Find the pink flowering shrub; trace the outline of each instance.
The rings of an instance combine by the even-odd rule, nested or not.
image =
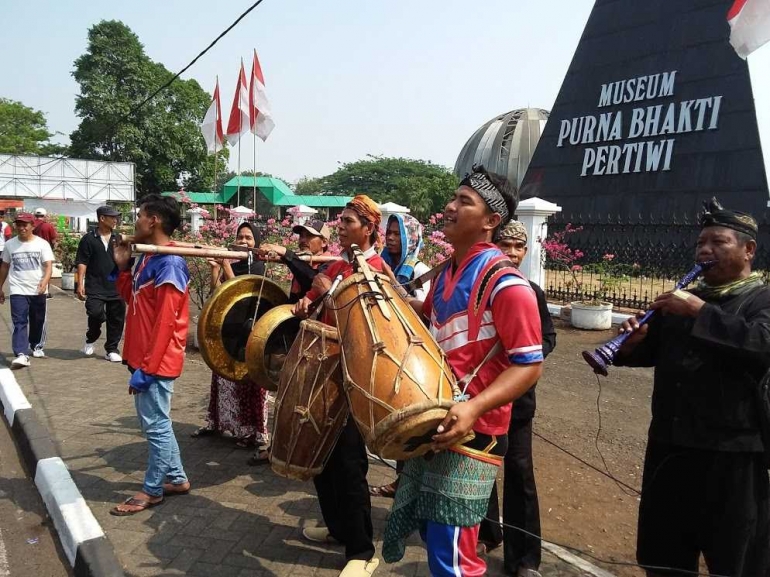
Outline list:
[[[203,213],[203,222],[198,232],[192,232],[188,223],[177,237],[180,241],[209,246],[226,247],[234,243],[237,230],[240,220],[232,215],[230,209],[218,205],[211,213]],[[261,242],[281,245],[296,249],[298,236],[292,232],[293,223],[297,220],[296,208],[291,208],[285,218],[281,219],[256,215],[249,219],[258,226],[261,232]],[[420,259],[431,267],[448,258],[452,252],[452,247],[445,239],[443,232],[443,214],[439,213],[430,217],[429,222],[424,231],[424,249]],[[211,269],[209,263],[204,258],[188,258],[188,262],[191,278],[191,296],[197,307],[202,308],[210,292],[211,278]],[[291,277],[288,267],[279,263],[266,263],[266,277],[274,281],[288,289]],[[330,254],[339,255],[341,248],[335,236],[339,220],[335,219],[326,223],[333,232],[329,247]],[[181,201],[190,209],[197,206],[180,190]],[[385,231],[382,227],[380,233],[380,243],[384,245]]]

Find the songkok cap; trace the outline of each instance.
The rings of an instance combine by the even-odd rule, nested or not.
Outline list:
[[[328,241],[330,240],[331,232],[328,226],[321,220],[314,220],[301,224],[297,224],[292,228],[292,232],[298,234],[303,230],[305,230],[315,236],[321,237]]]
[[[120,216],[120,212],[109,206],[105,205],[97,208],[96,212],[97,216],[113,216],[115,217]]]
[[[500,240],[507,239],[519,240],[524,242],[526,244],[528,240],[527,230],[525,226],[522,222],[515,220],[511,220],[506,226],[501,229],[499,236]]]
[[[709,202],[704,202],[704,211],[700,216],[700,223],[702,228],[706,228],[716,226],[728,228],[747,235],[756,240],[758,232],[758,224],[754,217],[749,214],[743,212],[724,209],[714,196]]]
[[[25,213],[23,212],[21,213],[17,213],[15,217],[14,218],[14,222],[20,222],[33,223],[35,219],[33,215],[29,213]]]

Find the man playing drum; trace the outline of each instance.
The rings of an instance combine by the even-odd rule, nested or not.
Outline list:
[[[344,544],[347,564],[341,573],[342,577],[370,576],[380,563],[374,556],[375,552],[371,514],[371,504],[367,481],[368,459],[364,441],[352,418],[349,417],[322,473],[313,478],[326,527],[306,527],[303,531],[304,538],[316,542]],[[351,200],[341,214],[338,229],[339,242],[343,250],[343,260],[332,262],[323,273],[318,273],[313,282],[313,288],[295,305],[294,314],[301,318],[307,317],[310,304],[330,288],[333,279],[340,275],[344,278],[353,274],[351,245],[358,245],[363,252],[369,266],[376,271],[383,271],[383,262],[376,250],[381,214],[376,203],[365,195],[358,195]],[[326,311],[323,321],[334,326],[334,315]]]
[[[637,560],[642,565],[675,568],[670,571],[648,569],[648,575],[697,573],[701,553],[710,573],[738,577],[767,575],[770,537],[770,506],[767,465],[763,452],[768,453],[767,439],[762,436],[762,423],[767,424],[767,393],[759,385],[770,367],[770,292],[760,273],[750,271],[757,247],[757,222],[751,215],[724,209],[713,199],[701,219],[702,226],[695,253],[696,262],[717,261],[703,275],[703,282],[693,291],[678,290],[660,295],[650,307],[659,312],[640,328],[636,317],[623,323],[620,332],[639,329],[625,341],[613,363],[622,366],[655,366],[651,422],[645,459],[638,525]]]
[[[480,576],[486,572],[486,564],[477,555],[479,523],[484,518],[490,493],[507,447],[507,435],[512,402],[522,396],[539,378],[543,359],[540,322],[535,294],[528,282],[493,243],[501,226],[507,224],[516,208],[518,193],[503,177],[475,167],[473,173],[465,177],[445,208],[445,236],[454,248],[451,263],[436,278],[424,304],[412,300],[413,307],[430,319],[430,330],[445,353],[455,375],[461,378],[479,368],[475,378],[471,379],[461,401],[452,406],[433,439],[433,455],[407,461],[385,531],[383,556],[388,563],[400,560],[405,551],[404,538],[417,529],[427,545],[429,569],[434,576]],[[458,445],[472,430],[474,437]]]

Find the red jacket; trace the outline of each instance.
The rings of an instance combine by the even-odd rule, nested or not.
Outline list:
[[[175,378],[182,374],[189,321],[189,273],[185,259],[174,255],[145,254],[137,261],[133,272],[129,270],[121,272],[116,281],[118,292],[127,304],[123,357],[130,368],[141,369],[145,374],[167,378]]]

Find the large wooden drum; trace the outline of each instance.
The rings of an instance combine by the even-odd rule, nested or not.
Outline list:
[[[351,413],[370,450],[383,458],[406,459],[422,455],[428,451],[437,428],[454,402],[453,397],[457,390],[454,377],[443,352],[416,313],[394,289],[386,276],[372,273],[363,259],[359,259],[359,271],[343,281],[333,295],[342,351],[343,386],[349,400]]]
[[[273,471],[280,475],[293,479],[308,480],[322,472],[349,414],[347,401],[341,387],[340,350],[336,328],[314,320],[301,321],[299,332],[287,356],[279,383],[275,407],[272,445],[270,461]]]

